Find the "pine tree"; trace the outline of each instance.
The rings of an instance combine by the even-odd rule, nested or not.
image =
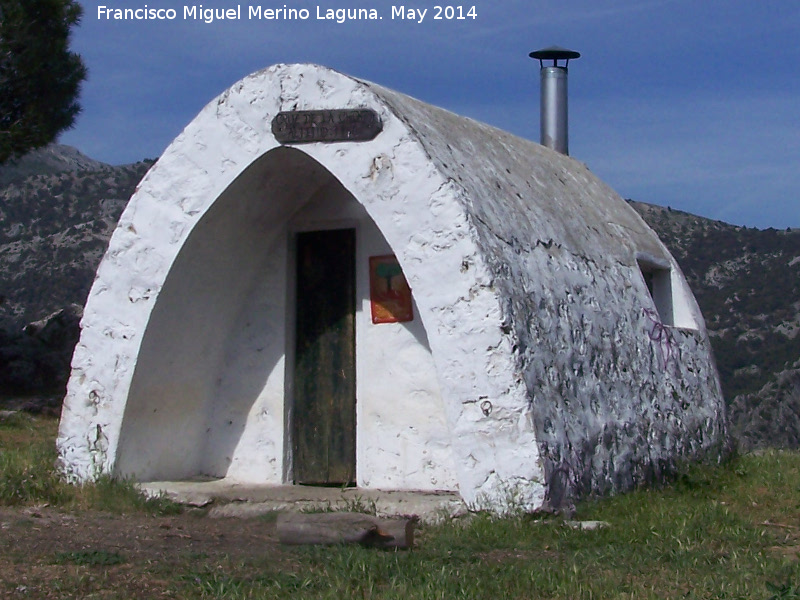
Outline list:
[[[86,70],[79,55],[69,51],[70,30],[81,18],[83,8],[74,0],[0,0],[0,164],[54,141],[59,133],[71,127],[80,111],[78,99],[81,84],[86,76]]]

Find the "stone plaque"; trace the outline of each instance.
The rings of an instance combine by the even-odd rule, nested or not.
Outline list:
[[[272,132],[279,143],[293,143],[367,141],[374,139],[382,130],[382,124],[379,115],[372,109],[337,109],[331,110],[287,111],[278,113],[272,121]]]

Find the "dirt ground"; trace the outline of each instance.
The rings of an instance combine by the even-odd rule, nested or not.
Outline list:
[[[275,520],[268,518],[210,518],[200,511],[171,516],[155,517],[138,514],[121,516],[94,512],[67,513],[48,507],[26,508],[0,508],[0,598],[109,598],[118,597],[141,598],[181,597],[181,583],[195,571],[199,573],[227,564],[257,562],[268,559],[271,564],[292,570],[291,557],[284,553],[277,540]]]

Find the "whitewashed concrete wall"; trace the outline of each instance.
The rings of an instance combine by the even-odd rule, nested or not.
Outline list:
[[[142,183],[122,217],[89,297],[58,436],[63,466],[80,480],[102,471],[124,472],[126,461],[141,462],[150,442],[128,445],[127,423],[173,424],[174,473],[223,468],[226,459],[207,462],[205,422],[225,423],[226,413],[213,403],[217,390],[238,384],[218,378],[221,364],[236,364],[239,340],[226,337],[261,295],[253,289],[253,274],[282,258],[270,238],[239,232],[237,222],[283,223],[326,183],[326,169],[365,209],[399,260],[410,283],[431,351],[443,403],[455,481],[465,500],[499,509],[510,501],[532,509],[547,499],[555,505],[577,495],[630,487],[638,478],[682,459],[718,453],[725,434],[724,406],[701,315],[673,259],[636,213],[578,162],[500,131],[320,67],[279,65],[244,79],[206,107],[170,147]],[[283,151],[277,164],[265,153],[278,146],[268,129],[278,110],[371,107],[381,116],[385,128],[372,142],[305,145]],[[653,305],[635,261],[642,252],[671,264],[682,330],[651,320]],[[184,306],[185,320],[228,342],[208,348],[189,326],[177,331],[158,314],[176,314]],[[413,464],[406,483],[392,475],[359,477],[362,485],[378,486],[433,481]],[[240,302],[223,304],[201,270],[211,264]],[[240,424],[263,418],[265,429],[278,426],[279,417],[258,401]],[[280,357],[252,368],[277,383],[262,388],[267,396],[279,388]],[[208,241],[221,234],[233,255],[222,256],[192,239]],[[275,201],[237,203],[254,189],[267,190]],[[385,411],[361,403],[359,418],[385,420]],[[231,444],[231,471],[250,478],[246,466],[235,466],[237,446]],[[432,438],[431,431],[406,435],[409,447]],[[417,446],[415,463],[441,459],[445,451],[424,455]],[[147,353],[152,330],[156,347],[175,348],[175,353]],[[137,387],[138,372],[149,372],[150,390]],[[281,298],[273,298],[267,311],[280,312]],[[281,445],[256,435],[255,445]],[[194,400],[171,401],[190,389]],[[257,242],[258,253],[248,252],[248,239]],[[402,453],[400,440],[390,452]],[[277,474],[280,464],[264,466]]]
[[[296,153],[325,165],[367,208],[382,229],[406,241],[430,224],[444,255],[459,252],[450,264],[460,264],[460,248],[449,239],[472,245],[456,207],[431,214],[430,202],[441,203],[437,190],[447,189],[405,126],[363,84],[326,70],[306,66],[273,68],[250,77],[210,104],[170,147],[142,183],[125,212],[101,267],[87,306],[82,339],[77,347],[58,440],[64,469],[80,480],[105,472],[181,477],[208,471],[220,472],[230,457],[230,473],[252,479],[256,470],[271,477],[282,470],[280,462],[269,459],[251,469],[241,458],[242,438],[275,458],[277,447],[283,446],[281,416],[268,409],[269,399],[281,386],[280,331],[270,338],[268,358],[249,366],[267,380],[256,403],[225,406],[213,403],[217,392],[242,383],[225,377],[223,365],[241,359],[236,340],[226,344],[226,332],[233,331],[259,293],[252,291],[255,274],[268,269],[268,258],[279,259],[269,236],[256,235],[257,224],[285,221],[296,207],[285,201],[270,202],[268,196],[277,191],[301,205],[320,187],[320,179],[306,163],[299,171],[292,160],[265,169],[257,160],[279,145],[267,134],[272,117],[281,109],[367,107],[377,109],[384,122],[384,133],[372,144],[309,145]],[[464,464],[468,448],[460,461],[452,459],[452,432],[448,437],[440,426],[454,411],[446,407],[445,415],[423,416],[412,427],[395,435],[396,440],[373,455],[359,444],[362,483],[372,486],[455,487],[452,464]],[[453,292],[470,287],[457,270],[443,278],[433,271],[428,280]],[[256,429],[227,433],[217,425],[230,421],[239,426],[253,418],[262,419],[269,434],[259,436]],[[387,409],[362,399],[359,414],[390,420]],[[410,419],[427,392],[425,384],[409,387]],[[404,465],[403,475],[380,469],[389,455]],[[241,200],[266,186],[268,199],[260,203]],[[526,470],[538,471],[535,443],[525,450],[533,455]],[[208,445],[227,445],[228,453],[208,452]],[[281,298],[274,297],[269,310],[280,311]],[[430,449],[418,445],[423,436],[431,436]],[[465,365],[467,372],[481,371],[482,365]],[[408,260],[395,239],[401,263]],[[381,436],[367,431],[361,441]],[[432,370],[429,365],[420,371],[427,378]],[[454,354],[472,354],[459,348]],[[494,471],[493,460],[484,469]]]
[[[185,244],[164,285],[140,349],[125,412],[116,467],[118,473],[146,480],[212,476],[253,483],[280,484],[291,480],[286,404],[291,365],[287,368],[287,350],[291,353],[294,316],[289,299],[294,283],[290,250],[295,232],[335,228],[354,228],[357,232],[357,313],[356,317],[357,411],[357,484],[384,489],[457,489],[443,404],[426,335],[419,316],[411,323],[374,325],[371,321],[368,273],[369,256],[391,253],[391,249],[364,209],[328,172],[304,180],[311,193],[282,193],[283,185],[272,187],[257,182],[293,169],[278,149],[261,160],[217,200]]]
[[[392,249],[364,209],[345,189],[335,182],[323,190],[301,211],[292,218],[289,227],[291,232],[356,227],[356,320],[357,448],[356,473],[358,487],[388,489],[457,490],[449,433],[435,369],[425,330],[416,307],[414,320],[406,323],[372,324],[369,285],[369,257],[392,254]]]

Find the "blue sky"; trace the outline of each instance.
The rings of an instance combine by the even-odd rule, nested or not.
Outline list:
[[[107,0],[83,3],[85,13],[72,47],[82,55],[90,73],[82,93],[83,112],[74,128],[60,139],[96,159],[117,165],[159,155],[206,104],[245,75],[275,63],[310,62],[326,65],[536,141],[539,135],[538,63],[527,57],[530,51],[555,44],[580,51],[583,57],[570,63],[570,153],[625,197],[674,208],[739,225],[782,228],[800,226],[800,2],[793,0],[477,0],[459,5],[476,8],[477,19],[433,21],[434,6],[443,2],[284,0],[271,4],[256,1],[206,0],[204,8],[242,7],[242,20],[207,22],[183,19],[183,9],[196,3],[167,0]],[[169,21],[118,21],[97,19],[99,5],[111,8],[174,8],[179,18]],[[311,10],[307,21],[248,21],[247,6],[284,7]],[[384,19],[341,23],[316,19],[317,5],[323,13],[329,8],[375,8]],[[429,10],[422,23],[391,19],[391,6]]]

